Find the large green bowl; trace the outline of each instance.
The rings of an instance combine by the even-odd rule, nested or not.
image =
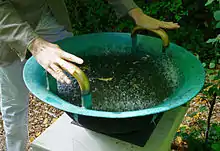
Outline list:
[[[61,110],[78,115],[82,115],[95,117],[112,118],[123,118],[136,117],[155,114],[167,111],[187,103],[189,101],[195,96],[197,95],[202,88],[204,83],[205,75],[203,67],[200,61],[192,54],[185,49],[171,42],[166,49],[166,53],[171,56],[173,60],[183,74],[184,78],[180,82],[181,84],[177,90],[170,96],[165,100],[159,104],[151,108],[141,110],[121,112],[109,112],[92,110],[73,105],[62,99],[57,95],[51,91],[48,90],[48,85],[45,71],[37,62],[32,56],[25,65],[24,70],[24,80],[27,87],[35,96],[44,102],[49,104]],[[73,54],[82,56],[83,54],[88,55],[92,53],[87,50],[90,48],[108,46],[106,45],[123,46],[128,46],[132,47],[132,39],[130,33],[107,33],[98,33],[76,36],[69,38],[56,42],[62,49]],[[141,44],[149,53],[155,55],[155,56],[164,54],[161,52],[163,45],[161,39],[153,37],[138,34],[136,41],[137,45]],[[56,83],[50,83],[51,86]]]

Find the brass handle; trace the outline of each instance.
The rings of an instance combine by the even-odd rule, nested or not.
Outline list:
[[[132,38],[133,37],[136,36],[137,31],[142,30],[147,30],[153,32],[161,37],[161,38],[163,42],[163,46],[164,48],[168,47],[170,42],[169,43],[169,39],[167,33],[162,29],[154,30],[138,26],[134,27],[134,28],[131,33]]]
[[[75,71],[72,75],[77,81],[80,87],[80,88],[82,95],[86,95],[90,93],[90,85],[88,77],[86,75],[79,67],[75,66]]]
[[[91,95],[90,85],[88,77],[86,75],[79,67],[75,66],[75,71],[72,75],[77,81],[80,87],[81,92],[81,96],[82,106],[86,108],[91,108],[92,104],[92,100]]]

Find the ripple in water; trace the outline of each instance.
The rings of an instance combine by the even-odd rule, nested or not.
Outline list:
[[[172,59],[165,55],[156,58],[145,53],[139,54],[130,54],[126,52],[131,52],[130,48],[113,48],[116,53],[112,53],[111,48],[107,48],[103,51],[100,47],[99,49],[89,50],[90,52],[95,51],[104,52],[102,55],[98,56],[93,55],[87,56],[82,57],[85,61],[84,65],[78,66],[85,72],[89,79],[91,87],[92,93],[92,99],[93,105],[92,109],[97,110],[116,112],[129,111],[144,109],[152,107],[160,103],[170,95],[172,94],[174,90],[178,87],[179,81],[180,73],[173,62]],[[76,105],[81,106],[80,91],[79,86],[76,80],[68,74],[66,73],[71,79],[72,83],[69,85],[58,83],[58,95],[67,101],[71,103]]]

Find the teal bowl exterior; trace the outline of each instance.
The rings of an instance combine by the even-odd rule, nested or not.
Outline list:
[[[56,108],[75,115],[81,115],[94,117],[111,118],[127,118],[151,115],[167,111],[185,104],[198,94],[202,88],[204,84],[205,78],[205,74],[204,69],[201,63],[193,54],[189,52],[185,49],[173,43],[170,43],[170,46],[166,49],[166,53],[171,56],[174,61],[178,66],[184,77],[178,89],[170,96],[166,99],[160,104],[153,107],[141,110],[121,112],[113,112],[99,111],[82,108],[69,103],[58,96],[54,93],[48,90],[48,86],[47,75],[45,71],[37,62],[32,56],[26,63],[23,71],[23,75],[24,81],[29,91],[42,101],[46,103],[51,105]],[[103,33],[96,33],[76,36],[59,41],[56,42],[62,49],[70,53],[77,55],[90,54],[87,50],[94,47],[101,47],[109,45],[121,46],[123,45],[132,47],[132,41],[130,33],[111,33],[105,32]],[[137,44],[141,44],[150,53],[156,56],[162,54],[161,50],[162,48],[162,42],[160,39],[153,37],[141,35],[137,35]]]

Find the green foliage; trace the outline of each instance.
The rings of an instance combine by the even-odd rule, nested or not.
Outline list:
[[[210,43],[214,45],[215,46],[214,53],[215,51],[215,56],[209,64],[209,66],[207,70],[207,74],[208,78],[204,92],[207,96],[211,98],[214,94],[217,94],[217,96],[220,96],[220,71],[218,69],[214,69],[216,68],[216,64],[220,63],[220,58],[219,60],[220,54],[219,46],[220,40],[220,35],[217,35],[217,37],[208,40],[207,43]],[[213,12],[213,15],[216,21],[217,21],[217,26],[219,26],[218,24],[220,24],[220,10],[218,10]],[[209,5],[213,3],[215,1],[213,0],[208,0],[206,4],[207,5]],[[220,3],[220,0],[217,1]],[[213,70],[210,70],[211,69]]]
[[[122,20],[119,20],[116,15],[114,11],[111,7],[112,6],[108,5],[107,1],[97,0],[76,0],[72,1],[70,0],[66,0],[67,7],[71,20],[75,35],[81,34],[85,34],[89,33],[107,31],[116,31],[115,27],[119,25]]]
[[[207,123],[206,136],[206,147],[213,151],[218,151],[220,148],[220,126],[215,124],[213,124],[211,130],[209,127],[211,124],[211,120],[213,109],[215,105],[217,96],[220,96],[220,73],[219,69],[217,69],[216,65],[220,63],[219,56],[220,56],[219,46],[220,35],[217,35],[217,37],[208,40],[207,43],[212,43],[210,44],[214,45],[214,52],[215,56],[214,56],[209,64],[210,65],[206,68],[207,78],[205,86],[203,90],[203,94],[205,94],[206,101],[207,100],[209,100],[210,107],[209,110],[209,115]],[[217,21],[215,28],[219,28],[220,22],[220,11],[218,10],[216,11],[214,11],[213,15],[215,20]],[[208,0],[207,4],[211,4],[213,1]],[[211,134],[215,133],[214,134],[214,135]]]
[[[215,38],[210,39],[206,42],[208,43],[212,43],[214,46],[214,44],[218,44],[220,41],[220,35],[219,35]]]
[[[211,4],[216,1],[218,1],[220,4],[220,0],[208,0],[205,5],[206,6],[210,5]]]
[[[76,0],[72,1],[70,0],[66,0],[67,7],[73,26],[75,35],[82,34],[97,32],[102,32],[106,31],[113,32],[130,32],[134,26],[134,22],[128,16],[121,18],[117,17],[115,12],[111,5],[105,0]],[[171,21],[178,21],[183,17],[181,16],[187,15],[187,11],[182,6],[180,0],[176,1],[163,1],[152,3],[146,3],[145,0],[134,0],[139,7],[143,9],[144,13],[162,20]]]
[[[204,5],[207,6],[213,3],[215,0],[208,0],[206,4]]]
[[[216,124],[213,124],[211,130],[210,137],[210,141],[215,142],[211,144],[210,147],[212,150],[213,151],[219,151],[220,149],[220,126]]]
[[[210,129],[209,132],[209,140],[208,145],[205,145],[204,141],[205,137],[204,135],[205,135],[207,124],[206,120],[201,119],[196,121],[196,125],[190,126],[192,127],[182,126],[180,127],[178,132],[176,134],[176,138],[177,136],[181,137],[184,142],[187,142],[188,148],[189,151],[220,151],[218,150],[220,143],[220,124],[212,124]],[[202,111],[200,109],[200,112],[204,112],[206,111],[205,107],[201,107]],[[196,112],[191,115],[192,116],[194,116],[198,113]]]
[[[219,70],[216,69],[216,70],[207,69],[206,72],[207,70],[207,81],[203,90],[203,92],[207,97],[207,99],[213,98],[211,97],[215,94],[217,94],[217,96],[220,96],[220,74]]]
[[[220,10],[214,12],[214,17],[216,21],[220,21]]]
[[[181,0],[173,1],[163,1],[152,3],[147,4],[143,5],[144,0],[140,2],[139,5],[143,10],[143,11],[147,14],[158,19],[166,21],[172,21],[177,22],[184,16],[188,14],[187,10],[186,10],[183,8]]]
[[[213,151],[219,151],[220,149],[220,143],[216,143],[212,144],[211,148],[212,148]]]

